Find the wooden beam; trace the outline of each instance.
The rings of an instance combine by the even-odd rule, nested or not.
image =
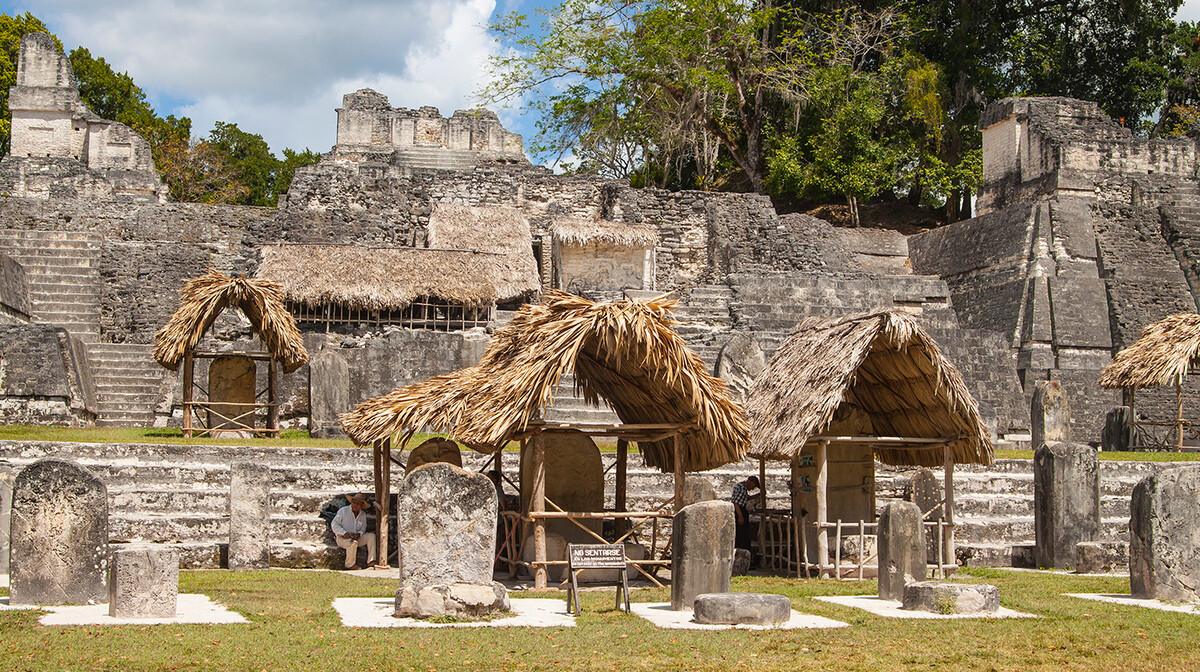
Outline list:
[[[391,454],[391,437],[383,440],[381,447],[381,476],[380,480],[381,492],[377,499],[378,510],[378,529],[377,539],[379,547],[377,555],[377,564],[384,568],[389,568],[389,559],[388,555],[389,543],[390,494],[391,470],[392,461]]]
[[[182,400],[184,408],[183,427],[183,438],[192,438],[192,423],[193,411],[192,407],[194,380],[194,360],[192,351],[188,350],[185,354],[184,358],[183,375],[183,385]]]
[[[765,548],[765,516],[767,508],[766,473],[765,458],[759,457],[759,499],[760,523],[758,531],[758,546],[760,557],[764,554]]]
[[[817,443],[816,450],[816,457],[817,477],[815,490],[816,502],[816,521],[819,525],[817,533],[817,562],[820,568],[819,575],[823,578],[829,578],[825,571],[829,563],[829,547],[828,532],[825,526],[828,522],[827,487],[828,476],[827,461],[828,440]]]
[[[946,564],[954,563],[956,558],[954,544],[954,495],[953,482],[954,460],[951,448],[948,444],[944,449],[944,511],[943,519],[947,524],[944,529],[944,540],[943,544]]]
[[[686,478],[684,469],[682,437],[676,434],[673,439],[674,457],[675,512],[679,512],[683,508],[685,497],[685,480]]]
[[[1183,424],[1182,382],[1184,374],[1180,373],[1176,378],[1175,385],[1177,400],[1177,414],[1176,419],[1177,441],[1177,452],[1182,452],[1183,444],[1183,435],[1184,431]]]
[[[532,451],[530,456],[532,467],[532,476],[533,480],[529,506],[530,513],[545,513],[545,450],[544,439],[540,431],[533,435],[531,442]],[[537,518],[533,521],[533,533],[535,550],[534,589],[544,589],[547,585],[547,574],[546,563],[547,557],[545,519]]]
[[[276,359],[272,357],[267,364],[268,368],[267,395],[268,393],[268,407],[267,428],[271,430],[279,430],[279,407],[277,403],[276,393],[278,384],[277,379]]]
[[[628,443],[625,439],[618,439],[617,444],[616,472],[615,477],[615,509],[619,512],[627,511],[627,477]],[[627,525],[624,519],[616,519],[616,536],[624,535]]]

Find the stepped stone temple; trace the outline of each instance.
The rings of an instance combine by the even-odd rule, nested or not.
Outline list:
[[[297,170],[290,189],[274,208],[169,202],[146,143],[126,126],[98,118],[81,103],[70,63],[45,34],[24,37],[11,101],[13,150],[0,164],[0,423],[178,427],[182,418],[179,374],[157,367],[151,355],[154,336],[176,309],[183,283],[212,269],[279,281],[311,357],[309,364],[278,379],[281,424],[338,436],[336,414],[392,389],[477,363],[493,330],[542,289],[556,286],[597,300],[671,292],[680,300],[678,332],[713,370],[742,370],[744,352],[770,356],[799,320],[889,308],[912,314],[960,371],[998,445],[1029,441],[1029,397],[1039,380],[1059,380],[1074,410],[1073,442],[1098,442],[1105,414],[1122,399],[1095,384],[1101,369],[1151,321],[1196,308],[1200,266],[1200,187],[1195,139],[1138,139],[1087,101],[1051,98],[1008,99],[992,104],[984,118],[984,180],[977,217],[909,237],[891,230],[841,228],[808,215],[780,215],[762,195],[640,189],[600,177],[556,174],[525,159],[520,136],[505,130],[492,112],[393,109],[385,95],[366,89],[347,94],[337,114],[337,143],[318,164]],[[115,535],[160,539],[208,539],[213,523],[202,512],[219,497],[202,487],[138,498],[138,480],[99,454],[84,457],[111,477]],[[353,491],[371,479],[346,451],[322,452],[323,477],[284,455],[239,454],[239,459],[272,461],[296,495],[277,495],[273,540],[321,539],[320,521],[307,513],[324,492]],[[153,477],[227,483],[230,457],[214,449]],[[202,345],[209,351],[247,350],[253,343],[249,322],[226,310]],[[610,414],[573,397],[570,379],[562,384],[553,412],[577,420],[598,420]],[[1032,516],[988,537],[961,521],[963,542],[1033,539]],[[121,507],[158,501],[165,510],[194,512],[156,528]],[[1154,413],[1173,408],[1173,390],[1138,395],[1139,411]],[[1185,410],[1194,422],[1200,388],[1187,385]],[[189,562],[209,563],[212,540],[200,544]],[[0,464],[23,465],[13,448],[0,446]],[[725,493],[738,474],[731,469],[719,489]],[[772,494],[783,491],[786,474],[779,473]]]

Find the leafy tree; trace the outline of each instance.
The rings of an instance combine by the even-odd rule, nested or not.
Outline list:
[[[49,32],[44,23],[26,11],[24,15],[12,16],[0,14],[0,155],[7,155],[10,149],[11,127],[11,113],[9,109],[9,88],[15,84],[20,44],[24,34],[38,32]],[[62,46],[57,37],[53,37],[60,50]]]
[[[1177,26],[1169,41],[1168,79],[1165,88],[1164,105],[1154,131],[1160,134],[1183,135],[1193,130],[1193,126],[1200,121],[1200,23],[1182,23]]]
[[[227,153],[207,141],[175,138],[163,143],[160,148],[161,154],[159,170],[173,200],[185,202],[191,202],[235,204],[244,202],[249,192],[248,188],[238,180],[239,172]]]

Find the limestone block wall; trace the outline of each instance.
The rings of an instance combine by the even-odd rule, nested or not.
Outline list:
[[[583,245],[556,245],[555,265],[559,270],[559,287],[576,294],[594,290],[653,289],[647,281],[653,279],[653,250],[602,243],[591,243]]]
[[[509,155],[525,163],[521,137],[504,129],[495,113],[487,110],[458,110],[449,118],[443,118],[437,108],[427,106],[414,110],[391,107],[386,96],[370,89],[362,89],[344,96],[342,108],[338,109],[336,154],[350,156],[356,147],[365,146],[395,148],[428,147]]]
[[[41,325],[0,325],[0,422],[7,424],[46,424],[72,426],[87,425],[95,416],[95,392],[90,380],[82,347],[63,330]]]

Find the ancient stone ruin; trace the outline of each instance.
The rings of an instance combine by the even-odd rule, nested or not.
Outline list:
[[[891,502],[885,506],[878,522],[878,594],[881,599],[892,600],[902,600],[906,584],[916,581],[923,581],[926,574],[927,545],[925,539],[925,530],[920,512],[916,505],[910,502]]]
[[[10,540],[9,597],[11,604],[48,605],[103,603],[108,597],[106,576],[108,569],[108,497],[104,483],[81,466],[65,459],[42,459],[22,469],[14,481]]]
[[[732,571],[735,527],[733,505],[727,501],[706,501],[683,507],[673,518],[671,610],[691,610],[697,597],[707,593],[729,593]]]
[[[270,565],[270,545],[269,541],[270,513],[271,470],[269,465],[250,462],[238,462],[231,466],[228,514],[229,518],[229,540],[227,566],[231,570],[264,569]]]
[[[1034,509],[1036,544],[1035,561],[1040,568],[1071,568],[1075,566],[1077,543],[1094,541],[1100,533],[1099,463],[1096,450],[1090,446],[1072,443],[1051,442],[1038,445],[1034,455]]]
[[[444,463],[429,463],[408,474],[397,489],[397,521],[401,586],[395,597],[395,616],[425,618],[433,617],[476,618],[509,609],[509,598],[503,585],[492,580],[498,501],[494,485],[486,476]]]
[[[145,546],[114,549],[111,557],[109,577],[109,615],[116,618],[173,618],[177,614],[179,554],[174,548]]]
[[[1134,596],[1195,603],[1200,602],[1200,499],[1200,467],[1175,467],[1146,477],[1134,487],[1131,503],[1129,562],[1131,591]]]

